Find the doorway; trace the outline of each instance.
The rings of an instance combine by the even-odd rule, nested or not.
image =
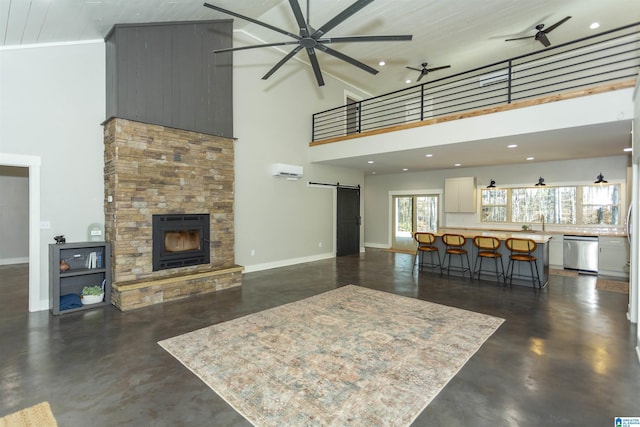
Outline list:
[[[341,256],[359,254],[360,250],[360,226],[361,222],[360,211],[360,188],[355,188],[341,187],[337,186],[337,210],[336,251],[336,256]]]
[[[360,106],[359,101],[349,96],[346,96],[346,133],[347,135],[359,133],[359,116]]]
[[[392,249],[400,251],[415,252],[415,246],[413,235],[416,232],[433,232],[437,230],[438,224],[439,200],[439,194],[409,194],[407,195],[396,195],[392,196],[392,228],[391,232],[392,240]]]
[[[40,174],[41,158],[37,156],[6,154],[0,153],[0,165],[16,167],[29,167],[29,174],[29,258],[29,304],[28,308],[30,312],[48,309],[48,295],[46,291],[48,284],[44,283],[44,290],[40,282],[41,272],[40,223]]]

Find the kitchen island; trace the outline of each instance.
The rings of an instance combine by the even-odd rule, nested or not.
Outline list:
[[[536,242],[537,248],[533,254],[537,259],[538,271],[542,287],[548,285],[549,259],[549,242],[554,235],[541,232],[521,231],[494,231],[478,229],[441,228],[434,233],[438,238],[435,245],[439,248],[442,260],[444,263],[445,246],[441,239],[442,234],[461,234],[467,239],[464,248],[468,251],[470,266],[472,270],[477,256],[477,250],[473,244],[473,236],[491,236],[499,239],[501,244],[498,250],[502,255],[505,272],[508,264],[510,252],[506,247],[504,241],[509,238],[515,238],[530,239]],[[530,266],[523,262],[515,262],[513,284],[523,286],[533,287]],[[483,270],[480,278],[483,280],[496,282],[495,265],[491,260],[484,260],[482,266]],[[460,261],[460,257],[454,255],[451,259],[451,275],[462,276]]]

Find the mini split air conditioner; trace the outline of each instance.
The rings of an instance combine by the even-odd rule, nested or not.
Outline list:
[[[272,175],[279,177],[285,177],[289,179],[300,179],[303,175],[303,167],[301,166],[284,164],[280,163],[273,163],[272,166]]]
[[[504,69],[506,70],[501,70],[488,74],[480,76],[479,81],[479,87],[489,86],[505,82],[509,79],[509,75],[508,70]],[[514,78],[513,73],[511,78]]]

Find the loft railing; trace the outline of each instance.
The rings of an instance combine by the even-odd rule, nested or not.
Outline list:
[[[323,111],[313,115],[312,141],[330,140],[404,124],[412,123],[520,101],[614,83],[636,78],[640,69],[640,21],[626,26],[545,49],[541,51],[520,56],[375,97]]]

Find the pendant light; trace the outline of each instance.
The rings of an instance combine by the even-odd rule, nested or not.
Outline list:
[[[494,188],[496,187],[495,182],[496,181],[492,179],[491,178],[490,183],[486,188]]]
[[[593,183],[598,184],[608,183],[609,182],[605,180],[603,175],[601,172],[597,177],[596,181]]]
[[[539,179],[537,183],[536,182],[535,186],[545,186],[546,184],[544,183],[544,179],[543,177],[539,177]]]

